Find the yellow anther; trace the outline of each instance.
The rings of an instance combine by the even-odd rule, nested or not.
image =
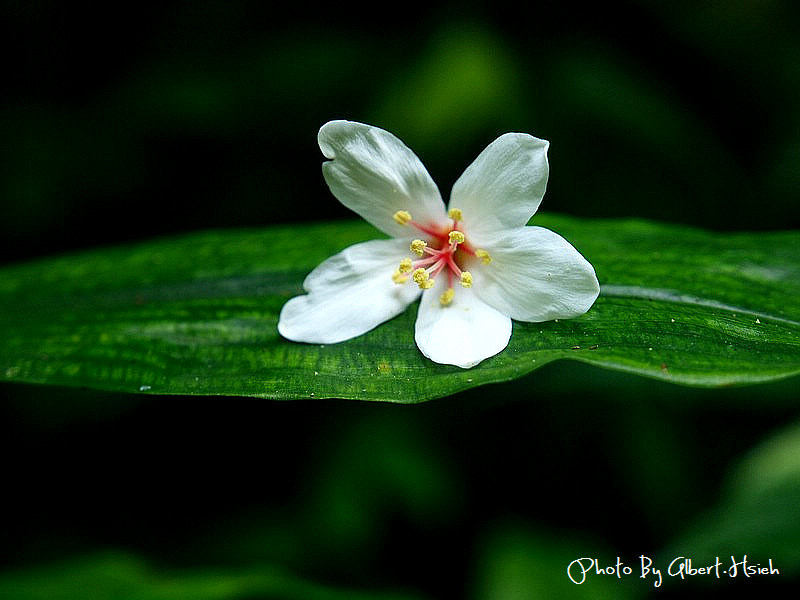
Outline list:
[[[441,305],[446,306],[452,303],[455,293],[452,287],[446,290],[440,297],[439,300]]]
[[[410,250],[421,257],[424,253],[424,250],[427,245],[427,243],[420,239],[416,239],[411,242],[410,246]]]
[[[492,259],[487,251],[482,249],[476,249],[475,256],[481,259],[483,264],[487,265],[492,262]]]
[[[462,271],[460,278],[461,284],[463,287],[468,288],[472,287],[473,279],[471,273],[467,271]]]
[[[413,280],[417,283],[420,289],[430,289],[434,284],[434,280],[430,278],[429,273],[423,268],[417,268],[412,275]]]
[[[400,211],[395,212],[393,216],[394,219],[398,224],[405,225],[412,220],[411,214],[407,211],[403,210],[398,210]]]
[[[412,269],[412,262],[410,258],[403,258],[400,263],[398,272],[402,274],[410,273]]]
[[[409,277],[408,275],[399,270],[392,273],[392,280],[397,284],[402,284],[408,281]]]
[[[455,243],[456,244],[460,244],[464,242],[465,238],[464,234],[461,231],[456,230],[449,232],[449,240],[451,244]]]
[[[448,214],[449,218],[450,218],[455,221],[461,221],[463,216],[461,210],[457,208],[453,208],[449,209]]]
[[[413,280],[421,287],[423,283],[429,280],[429,274],[425,269],[420,267],[415,270],[412,275]]]

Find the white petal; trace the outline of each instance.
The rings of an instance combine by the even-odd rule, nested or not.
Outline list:
[[[547,156],[549,142],[523,133],[507,133],[498,138],[488,146],[464,172],[453,187],[449,207],[462,209],[464,229],[470,240],[482,245],[484,239],[506,229],[524,226],[539,207],[546,188],[549,170]]]
[[[281,310],[278,327],[281,336],[294,341],[316,343],[335,343],[356,337],[399,314],[419,296],[419,288],[411,282],[396,285],[390,276],[397,268],[401,259],[408,255],[408,246],[405,240],[373,240],[352,246],[326,260],[310,273],[303,284],[309,294],[290,299]]]
[[[585,313],[593,304],[599,293],[599,284],[593,267],[575,248],[559,235],[545,228],[530,226],[507,232],[503,238],[488,249],[493,262],[485,266],[477,260],[472,260],[468,268],[473,276],[473,288],[481,299],[515,320],[538,322],[561,318],[571,318]]]
[[[481,301],[471,290],[456,286],[454,299],[450,305],[442,307],[439,298],[446,288],[446,277],[440,276],[432,289],[424,291],[420,304],[415,329],[415,337],[417,345],[422,353],[434,362],[454,365],[464,368],[470,368],[483,360],[500,352],[507,346],[511,335],[511,319]]]
[[[418,235],[411,226],[397,224],[392,217],[399,210],[409,211],[416,222],[426,225],[447,223],[443,202],[436,186],[418,157],[394,135],[379,128],[355,122],[343,121],[330,121],[319,130],[318,143],[325,157],[333,160],[323,163],[323,174],[331,191],[342,204],[354,211],[380,230],[394,237],[414,238]]]

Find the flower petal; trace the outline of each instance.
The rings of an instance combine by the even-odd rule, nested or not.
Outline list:
[[[464,230],[472,241],[481,245],[486,237],[501,231],[526,225],[539,206],[545,192],[549,171],[547,156],[549,142],[523,133],[508,133],[499,137],[486,148],[464,172],[453,186],[449,207],[462,209]]]
[[[471,289],[455,288],[455,295],[451,304],[442,307],[439,298],[446,289],[446,277],[439,277],[432,289],[423,292],[415,327],[415,337],[417,345],[422,353],[434,362],[454,365],[464,368],[470,368],[483,360],[500,352],[507,346],[511,335],[511,319],[478,299]]]
[[[323,262],[310,273],[303,284],[309,294],[292,298],[282,308],[278,325],[279,334],[290,340],[313,343],[335,343],[356,337],[399,314],[418,297],[420,290],[413,283],[395,284],[390,276],[397,268],[400,259],[408,253],[407,241],[403,240],[374,240],[351,246]]]
[[[408,211],[416,222],[424,224],[446,224],[447,220],[439,191],[418,157],[394,135],[382,129],[360,123],[339,120],[327,123],[319,130],[318,143],[325,157],[333,160],[323,163],[323,174],[332,193],[341,202],[380,230],[394,237],[413,237],[417,235],[409,227],[396,223],[392,216],[399,210]]]
[[[503,238],[488,248],[493,262],[484,266],[475,259],[470,267],[473,278],[473,288],[482,300],[515,320],[534,322],[540,322],[560,318],[572,318],[585,313],[593,304],[599,293],[599,284],[593,267],[572,245],[559,235],[545,228],[530,226],[507,232]]]

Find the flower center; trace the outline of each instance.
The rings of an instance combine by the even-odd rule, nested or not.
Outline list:
[[[432,288],[436,277],[441,274],[447,278],[447,289],[439,298],[441,305],[446,306],[451,304],[455,295],[452,283],[457,279],[464,288],[472,287],[473,279],[470,272],[462,269],[459,263],[467,256],[479,258],[484,265],[492,262],[488,252],[482,249],[476,249],[471,246],[460,226],[463,217],[461,209],[453,208],[447,212],[452,224],[442,229],[417,223],[408,211],[400,210],[393,215],[395,221],[402,225],[411,225],[424,234],[429,240],[415,239],[410,243],[410,251],[416,255],[419,259],[404,258],[392,276],[393,281],[398,284],[403,284],[411,278],[423,290]]]

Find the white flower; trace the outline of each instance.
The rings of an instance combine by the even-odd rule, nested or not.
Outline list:
[[[421,295],[414,335],[420,351],[432,361],[469,368],[505,349],[512,331],[511,319],[534,322],[575,317],[587,312],[599,294],[599,286],[593,267],[566,240],[548,229],[526,225],[542,200],[548,178],[547,141],[520,133],[506,133],[490,144],[465,171],[452,188],[449,210],[445,210],[439,191],[417,156],[396,137],[381,129],[356,122],[332,121],[320,128],[317,142],[328,161],[323,164],[323,175],[332,193],[344,204],[391,238],[355,244],[323,262],[309,274],[303,285],[308,294],[290,299],[281,311],[278,328],[282,336],[295,341],[326,344],[340,342],[360,335],[397,315]]]

